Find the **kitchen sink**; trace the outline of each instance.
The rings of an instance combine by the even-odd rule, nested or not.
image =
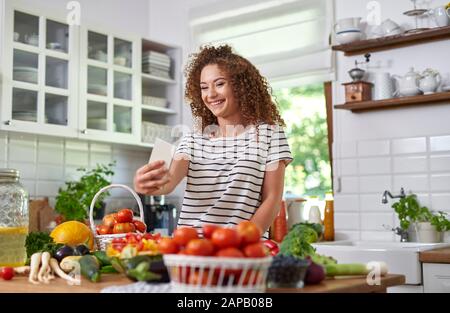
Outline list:
[[[371,241],[359,241],[344,240],[340,241],[314,243],[313,245],[316,249],[317,253],[333,257],[340,263],[366,263],[372,261],[382,261],[387,264],[389,273],[405,275],[406,280],[406,284],[417,285],[422,285],[422,270],[419,258],[419,252],[429,250],[441,248],[450,246],[450,243],[429,243],[407,242],[393,242]]]

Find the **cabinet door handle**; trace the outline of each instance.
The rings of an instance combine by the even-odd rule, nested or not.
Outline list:
[[[4,121],[4,125],[9,125],[7,126],[11,125],[11,120],[6,120],[8,121]]]
[[[82,130],[81,131],[82,134],[86,134],[89,132],[85,129],[84,129]]]

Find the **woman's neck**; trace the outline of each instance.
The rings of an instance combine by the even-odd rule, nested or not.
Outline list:
[[[218,123],[220,131],[220,136],[223,137],[231,137],[236,136],[245,131],[246,126],[242,117],[240,115],[230,118],[218,118]]]

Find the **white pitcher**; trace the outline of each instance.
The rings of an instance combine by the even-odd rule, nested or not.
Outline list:
[[[444,6],[441,6],[434,9],[429,10],[428,13],[431,16],[438,27],[444,27],[450,25],[450,8],[446,10]]]
[[[419,89],[425,94],[431,94],[435,92],[439,87],[441,83],[442,78],[438,71],[428,68],[422,73],[422,77],[419,82]]]
[[[415,72],[413,67],[411,67],[409,71],[403,77],[398,75],[393,75],[392,77],[397,80],[398,86],[395,91],[394,94],[396,96],[414,96],[420,94],[421,92],[419,88],[419,80],[421,79],[421,75],[419,73]]]

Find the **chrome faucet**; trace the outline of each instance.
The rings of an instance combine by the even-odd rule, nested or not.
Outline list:
[[[406,195],[403,186],[400,191],[400,195],[393,196],[390,192],[391,191],[385,190],[382,197],[382,202],[383,204],[387,204],[388,202],[387,196],[389,196],[391,198],[402,198],[406,197]]]
[[[395,234],[400,236],[400,241],[403,242],[408,242],[409,240],[408,235],[408,231],[403,229],[400,227],[395,227],[395,228],[384,224],[382,225],[385,229],[393,231]]]

